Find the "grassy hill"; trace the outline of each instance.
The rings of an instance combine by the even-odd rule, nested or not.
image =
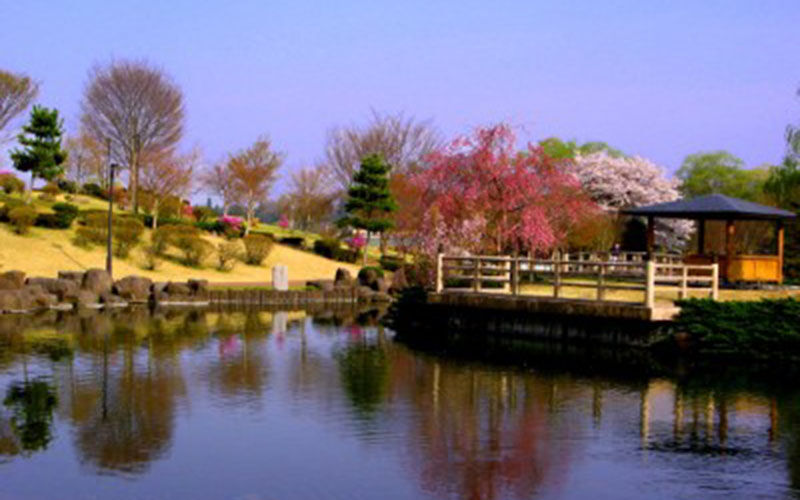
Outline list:
[[[182,266],[177,259],[165,259],[155,272],[144,269],[144,257],[140,248],[135,249],[127,259],[114,258],[114,273],[116,277],[134,274],[145,276],[159,281],[182,280],[189,278],[207,279],[212,282],[260,282],[271,281],[271,266],[278,264],[288,265],[290,281],[314,279],[332,279],[337,268],[344,267],[356,272],[359,267],[323,258],[313,254],[282,245],[276,244],[262,266],[251,266],[238,262],[232,271],[222,272],[215,269],[215,256],[211,256],[201,269]],[[26,272],[30,276],[55,276],[59,270],[84,270],[90,268],[103,268],[105,264],[105,247],[86,249],[75,246],[72,242],[75,232],[74,228],[66,230],[45,229],[37,227],[31,228],[30,233],[23,236],[15,234],[8,224],[0,224],[0,272],[14,269]],[[83,210],[108,207],[106,202],[91,197],[77,195],[70,201]],[[34,201],[38,211],[48,211],[51,204],[40,200],[34,194]],[[215,246],[223,240],[209,234],[204,237]],[[148,230],[141,240],[148,241],[150,236]]]

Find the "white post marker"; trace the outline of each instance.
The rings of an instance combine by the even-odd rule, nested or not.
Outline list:
[[[278,265],[273,266],[272,271],[272,280],[273,288],[278,291],[288,291],[289,287],[288,270],[287,265]]]

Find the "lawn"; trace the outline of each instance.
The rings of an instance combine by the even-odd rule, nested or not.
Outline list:
[[[343,267],[357,273],[358,266],[334,261],[277,243],[262,266],[250,266],[239,262],[230,272],[222,272],[215,269],[215,256],[211,256],[201,269],[191,268],[181,265],[176,255],[163,261],[156,271],[144,270],[144,257],[140,249],[135,249],[128,259],[114,259],[114,274],[118,277],[133,274],[145,276],[159,281],[182,280],[189,278],[207,279],[212,282],[239,283],[262,283],[271,280],[271,267],[279,263],[289,267],[289,279],[294,282],[312,279],[332,279],[337,268]],[[55,230],[33,227],[28,235],[21,236],[14,233],[8,224],[0,224],[0,271],[20,270],[31,276],[55,276],[59,270],[84,270],[90,268],[103,268],[105,264],[105,248],[100,245],[87,250],[73,245],[74,229],[64,230]],[[83,210],[107,209],[107,202],[84,195],[75,195],[66,200],[64,195],[58,195],[56,201],[68,201]],[[49,211],[52,203],[39,199],[39,193],[34,193],[32,200],[38,211],[43,212]],[[262,225],[258,228],[263,232],[272,232],[273,228],[283,232],[273,231],[278,234],[298,236],[300,231],[288,231],[276,226]],[[222,238],[208,234],[204,237],[215,246],[222,242]],[[0,204],[8,200],[10,196],[2,194],[0,198]],[[149,240],[149,231],[145,232],[143,241]],[[304,233],[310,238],[319,237],[310,233]]]

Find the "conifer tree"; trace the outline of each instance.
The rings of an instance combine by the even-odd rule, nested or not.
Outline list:
[[[61,144],[63,132],[63,122],[60,118],[57,110],[34,105],[31,114],[30,122],[23,127],[23,131],[18,137],[18,141],[23,148],[14,150],[11,154],[11,158],[16,169],[25,172],[31,172],[31,180],[30,189],[32,190],[35,179],[40,178],[50,181],[63,174],[67,153],[62,149]]]
[[[340,224],[349,226],[367,231],[367,244],[371,233],[377,233],[381,235],[381,249],[384,249],[383,233],[393,227],[393,219],[389,216],[397,207],[389,188],[389,174],[391,167],[381,155],[373,154],[363,158],[359,168],[353,176],[353,181],[348,191],[348,196],[345,206],[346,216],[340,220]],[[364,264],[366,264],[367,247],[364,251]]]

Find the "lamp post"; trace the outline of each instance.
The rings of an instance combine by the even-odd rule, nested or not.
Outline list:
[[[108,214],[107,239],[106,271],[108,272],[109,276],[112,276],[112,237],[113,217],[114,185],[115,171],[118,167],[118,165],[111,163],[109,167],[109,190],[108,195],[109,199]]]

